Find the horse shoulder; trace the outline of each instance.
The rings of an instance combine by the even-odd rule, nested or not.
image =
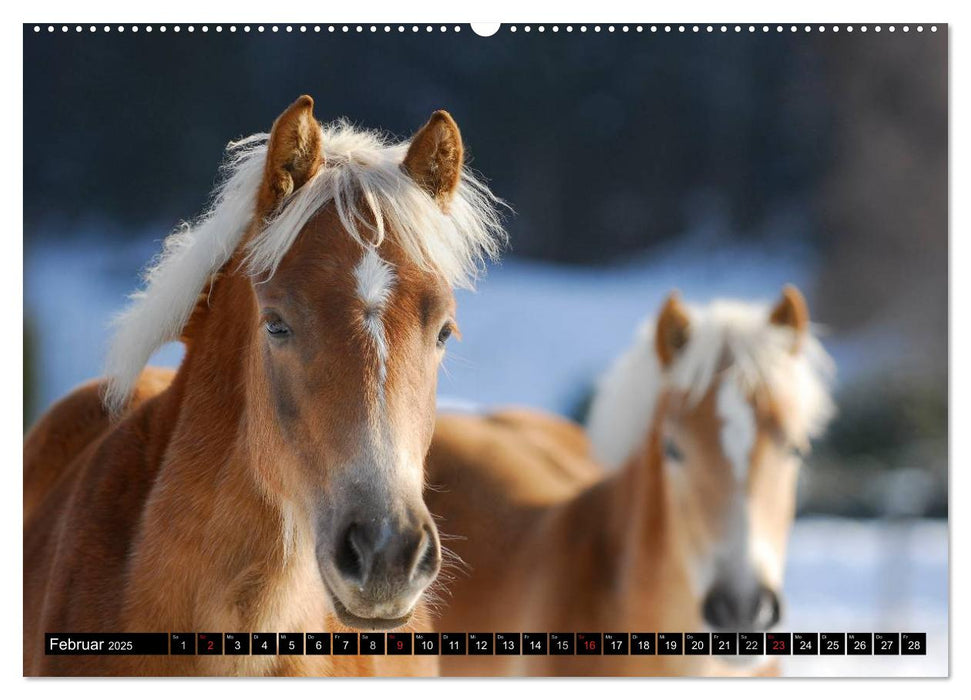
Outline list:
[[[69,471],[69,465],[78,461],[78,457],[111,427],[112,419],[104,406],[102,399],[105,383],[103,379],[96,379],[85,383],[57,402],[40,418],[26,435],[24,443],[24,522],[28,519],[56,482]],[[148,367],[144,370],[134,390],[129,411],[161,392],[170,384],[175,373],[172,369]]]
[[[24,521],[28,520],[40,502],[72,461],[110,425],[110,418],[103,406],[99,393],[101,384],[98,379],[84,384],[57,402],[40,418],[26,435],[24,443],[24,475],[23,491]]]

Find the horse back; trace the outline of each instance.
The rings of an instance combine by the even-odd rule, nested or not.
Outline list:
[[[602,474],[592,458],[592,448],[586,433],[582,426],[572,421],[554,414],[523,408],[508,408],[496,412],[489,417],[492,422],[509,427],[530,443],[534,448],[547,457],[549,465],[583,482],[592,477],[598,477]]]
[[[436,493],[454,490],[477,494],[479,501],[488,496],[496,501],[491,506],[501,509],[555,503],[573,495],[603,476],[601,469],[589,456],[589,446],[581,427],[562,418],[537,411],[514,408],[483,415],[467,414],[442,414],[438,418],[425,469],[432,489],[429,499],[447,501],[454,507],[455,502],[446,495],[437,498]]]

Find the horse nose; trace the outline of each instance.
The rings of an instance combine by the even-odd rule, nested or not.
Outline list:
[[[762,584],[747,592],[740,592],[726,585],[716,584],[705,597],[702,611],[705,621],[714,629],[745,630],[753,631],[768,629],[778,623],[781,615],[781,602],[778,593]]]
[[[756,629],[769,629],[775,626],[779,622],[781,615],[781,601],[777,592],[765,586],[761,586],[759,592],[755,608],[754,625]]]
[[[396,525],[386,519],[364,522],[354,521],[345,529],[337,548],[336,565],[339,572],[347,581],[363,592],[385,583],[396,583],[413,584],[434,578],[440,566],[441,556],[436,530],[429,519],[414,525]]]

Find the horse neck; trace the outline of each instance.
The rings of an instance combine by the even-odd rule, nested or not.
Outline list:
[[[627,625],[639,621],[649,628],[662,622],[668,611],[692,604],[686,571],[677,550],[676,528],[683,526],[667,496],[659,427],[660,409],[650,431],[641,445],[627,460],[622,468],[608,478],[602,497],[609,502],[604,510],[610,515],[607,524],[609,537],[615,544],[618,560],[617,589],[623,599],[619,609],[623,609]]]
[[[249,351],[249,332],[255,322],[257,312],[255,298],[250,282],[244,273],[238,270],[239,261],[234,257],[213,279],[209,285],[200,295],[195,308],[180,338],[186,347],[185,357],[177,375],[177,380],[181,379],[186,388],[180,397],[183,413],[199,413],[205,425],[217,420],[223,423],[237,423],[245,405],[244,397],[247,362]],[[219,410],[213,411],[212,406],[217,406]]]
[[[186,354],[166,398],[175,419],[150,514],[162,518],[178,505],[181,514],[176,528],[165,522],[155,523],[152,536],[163,542],[166,537],[197,543],[198,552],[185,555],[205,557],[196,571],[211,572],[215,569],[236,580],[225,584],[241,588],[237,598],[240,609],[266,610],[266,602],[259,599],[267,584],[283,573],[294,545],[292,529],[294,520],[285,503],[269,495],[256,466],[271,463],[270,455],[262,453],[254,434],[266,431],[266,421],[252,408],[252,365],[260,360],[250,346],[258,311],[248,276],[238,270],[238,261],[232,259],[204,295],[185,330]],[[192,567],[186,567],[185,594],[193,596],[192,585],[210,585],[191,578]]]

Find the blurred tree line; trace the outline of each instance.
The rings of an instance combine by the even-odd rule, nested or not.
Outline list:
[[[733,232],[751,233],[814,186],[832,155],[832,103],[827,99],[824,54],[810,37],[611,33],[501,33],[491,38],[476,37],[466,26],[463,32],[430,33],[205,33],[25,33],[25,204],[28,226],[48,217],[106,217],[122,225],[156,219],[176,220],[200,209],[227,140],[269,128],[275,116],[301,92],[313,95],[322,121],[340,116],[405,137],[418,128],[435,108],[450,109],[463,130],[474,164],[514,206],[513,245],[516,254],[574,263],[600,262],[645,249],[684,232],[695,220],[719,211]]]

